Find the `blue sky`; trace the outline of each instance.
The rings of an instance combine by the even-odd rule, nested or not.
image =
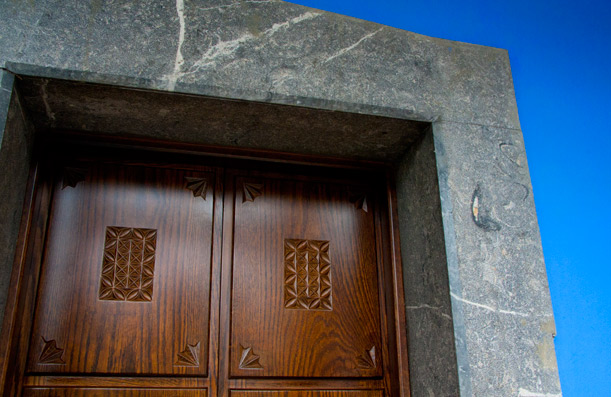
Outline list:
[[[611,268],[609,258],[611,216],[609,208],[611,188],[611,1],[495,1],[469,0],[459,1],[411,0],[345,1],[301,0],[291,2],[372,21],[425,35],[508,49],[510,58],[521,124],[525,140],[556,322],[557,334],[555,343],[564,397],[611,396]]]

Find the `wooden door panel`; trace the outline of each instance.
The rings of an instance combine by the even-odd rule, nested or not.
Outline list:
[[[119,389],[81,388],[26,388],[23,393],[23,397],[207,397],[207,391],[205,390],[165,389]]]
[[[382,375],[381,343],[374,219],[367,187],[357,185],[269,178],[250,178],[237,176],[234,180],[233,275],[231,295],[230,375],[236,377],[373,377]]]
[[[64,170],[55,187],[27,366],[28,372],[49,372],[115,374],[207,374],[210,272],[214,195],[214,173],[149,167],[92,164]]]
[[[231,397],[380,397],[384,394],[382,390],[296,390],[252,391],[239,390],[237,391],[234,390],[230,392]]]

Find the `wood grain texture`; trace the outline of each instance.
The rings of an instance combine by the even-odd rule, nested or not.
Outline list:
[[[229,390],[327,390],[382,390],[387,389],[384,380],[380,378],[230,378],[227,383]],[[219,395],[226,395],[226,392],[219,392]],[[394,394],[386,393],[386,395],[396,395]]]
[[[158,375],[167,374],[206,374],[208,358],[209,306],[213,211],[214,200],[196,199],[185,186],[185,177],[214,180],[214,174],[175,169],[93,163],[88,165],[88,178],[72,188],[62,189],[59,183],[55,188],[37,302],[37,311],[31,339],[27,372],[45,372]],[[47,347],[42,338],[63,349],[62,362],[39,359]],[[189,365],[175,365],[187,345],[192,347],[182,357],[190,356]]]
[[[230,394],[231,397],[378,397],[383,396],[383,390],[292,390],[256,391],[232,390]]]
[[[227,333],[220,326],[221,320],[220,316],[221,300],[222,251],[223,237],[223,230],[224,222],[223,217],[224,201],[223,197],[224,193],[224,170],[217,167],[215,184],[217,187],[214,192],[213,225],[212,260],[210,302],[210,326],[209,349],[209,356],[208,363],[209,367],[207,380],[211,396],[217,396],[223,382],[221,375],[220,364],[220,339],[221,333]]]
[[[387,249],[381,252],[388,256],[383,269],[386,275],[384,279],[386,287],[386,310],[388,314],[389,344],[393,352],[388,366],[391,372],[391,378],[387,381],[390,386],[389,391],[393,394],[399,394],[410,397],[410,382],[407,349],[407,323],[405,309],[404,286],[398,220],[396,188],[391,173],[387,172],[385,181],[385,191],[378,193],[385,198],[386,206],[385,210],[378,215],[380,220],[378,234],[383,241],[388,243],[384,245]]]
[[[23,397],[203,397],[207,396],[207,390],[165,389],[114,389],[86,388],[26,388],[23,393]]]
[[[191,157],[192,164],[173,154],[149,156],[127,150],[125,157],[81,151],[68,167],[62,162],[55,169],[54,185],[41,183],[36,204],[29,207],[23,242],[18,292],[17,322],[12,322],[5,396],[27,395],[38,396],[150,396],[199,395],[224,396],[237,393],[296,396],[409,396],[404,352],[400,345],[405,341],[401,270],[393,239],[392,188],[378,174],[344,169],[282,165],[241,160],[238,171],[217,158],[208,165],[199,157]],[[156,231],[154,258],[150,300],[100,300],[107,227]],[[143,279],[139,268],[131,269],[131,258],[126,273],[125,288]],[[299,309],[287,306],[286,283],[300,296]],[[81,170],[77,183],[64,187],[65,168]],[[295,258],[287,260],[286,241],[295,242]],[[134,256],[134,263],[141,263],[151,253]],[[165,248],[169,234],[172,249]],[[288,261],[296,270],[287,272]]]
[[[371,212],[365,212],[350,200],[350,193],[353,187],[347,184],[296,180],[292,178],[244,177],[238,175],[228,181],[235,186],[233,230],[230,375],[236,377],[376,377],[383,374],[382,366],[377,362],[369,367],[359,365],[360,357],[375,346],[381,347],[380,314],[374,219]],[[301,291],[309,309],[320,306],[319,289],[319,272],[330,270],[333,283],[333,305],[326,310],[292,310],[286,308],[285,293],[285,241],[297,244],[296,250],[304,255],[303,268],[295,270],[300,280],[295,280],[298,296]],[[242,347],[250,347],[259,357],[260,368],[253,369],[241,367]],[[261,193],[253,202],[243,200],[244,186],[261,185]],[[313,244],[324,251],[325,258],[321,261],[319,253],[307,253]]]
[[[209,384],[208,379],[201,377],[165,377],[157,376],[151,377],[141,376],[135,377],[113,376],[88,376],[52,375],[46,375],[44,376],[26,376],[23,383],[24,387],[53,388],[71,387],[74,388],[146,388],[173,389],[177,388],[196,389],[209,388]]]

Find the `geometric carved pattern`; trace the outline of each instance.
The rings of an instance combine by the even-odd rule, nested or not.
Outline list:
[[[87,175],[87,169],[69,167],[65,167],[64,170],[62,185],[62,189],[65,189],[66,187],[70,187],[74,188],[80,182],[85,180]]]
[[[151,229],[116,227],[112,226],[106,229],[105,245],[99,294],[99,299],[103,300],[126,301],[151,301],[153,292],[153,279],[157,230]]]
[[[329,252],[329,242],[317,240],[285,239],[284,246],[284,298],[285,308],[294,309],[317,310],[332,310],[331,278]]]
[[[205,201],[206,197],[208,180],[204,178],[185,177],[186,184],[186,188],[193,191],[193,197],[202,197]]]
[[[254,354],[251,347],[246,348],[240,345],[241,351],[241,357],[239,365],[239,369],[263,369],[259,362],[260,357],[258,355]]]
[[[243,186],[243,203],[247,201],[249,201],[254,202],[255,198],[262,195],[263,184],[249,183],[244,183]]]
[[[357,364],[359,368],[364,369],[373,369],[376,367],[376,363],[375,346],[373,346],[373,347],[357,358]]]
[[[178,358],[175,366],[188,366],[199,367],[199,352],[200,342],[193,345],[187,344],[184,350],[177,354]]]
[[[366,212],[368,212],[367,196],[366,193],[352,193],[349,198],[349,201],[353,203],[357,209],[361,209]]]
[[[63,353],[64,349],[58,348],[55,340],[51,340],[47,341],[44,337],[42,339],[44,344],[39,360],[39,364],[65,364],[62,358]]]

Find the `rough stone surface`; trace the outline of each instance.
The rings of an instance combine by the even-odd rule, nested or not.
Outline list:
[[[3,318],[13,262],[22,213],[21,211],[29,170],[33,139],[33,131],[24,116],[17,94],[13,93],[10,99],[10,105],[1,107],[8,110],[0,148],[0,210],[0,268],[0,318]],[[2,99],[0,99],[0,107],[2,104]]]
[[[438,179],[432,177],[426,140],[411,154],[414,170],[402,168],[398,182],[404,197],[415,197],[401,178],[426,186],[425,194],[432,198],[436,182],[439,188],[439,202],[411,206],[431,219],[429,235],[413,232],[413,238],[425,245],[419,249],[440,249],[439,210],[441,215],[447,269],[440,269],[444,253],[408,252],[404,256],[407,275],[417,278],[405,281],[424,299],[418,300],[408,291],[408,314],[414,322],[407,331],[410,338],[421,337],[426,330],[448,331],[448,303],[450,299],[455,353],[461,396],[560,396],[552,338],[554,326],[532,194],[515,101],[508,57],[504,50],[437,39],[278,1],[255,0],[167,1],[94,0],[74,2],[43,0],[28,2],[0,2],[0,65],[18,74],[279,104],[432,122]],[[412,384],[413,395],[443,395],[444,387],[455,388],[456,375],[437,376],[448,359],[420,351],[411,365],[431,366],[431,371],[414,370]],[[5,124],[0,161],[20,171],[27,160],[26,143],[12,126]],[[403,204],[402,230],[424,225],[407,214],[411,205]],[[7,90],[0,90],[0,124],[9,119]],[[1,183],[2,197],[10,197],[18,190],[12,180]],[[257,131],[256,140],[275,139]],[[409,309],[427,304],[440,310],[424,308]],[[240,145],[255,145],[254,140],[241,141]],[[365,141],[375,153],[375,141]],[[3,178],[14,169],[2,168]],[[447,277],[449,294],[441,285]],[[15,112],[19,104],[13,101],[10,112]],[[413,269],[414,261],[425,268]]]
[[[553,341],[555,329],[532,192],[521,132],[517,130],[453,123],[440,122],[434,125],[441,198],[451,201],[442,204],[445,208],[444,221],[452,225],[451,229],[445,225],[446,234],[455,234],[448,240],[455,245],[446,249],[454,253],[453,258],[448,258],[450,273],[450,290],[453,312],[462,314],[464,328],[455,327],[459,361],[467,361],[473,396],[504,395],[560,395]]]
[[[402,257],[404,268],[404,276],[409,359],[413,397],[428,396],[453,396],[460,395],[452,311],[449,295],[449,286],[443,227],[432,131],[430,131],[410,149],[399,165],[396,176]]]
[[[58,80],[23,77],[19,80],[18,87],[28,114],[38,130],[64,129],[88,132],[102,132],[109,135],[126,135],[212,145],[245,147],[306,154],[332,155],[355,159],[386,161],[397,161],[430,123],[351,113],[315,110],[301,107],[221,99],[181,94],[171,94]]]
[[[507,51],[503,50],[432,38],[381,25],[278,1],[228,1],[186,2],[180,12],[172,2],[144,1],[135,3],[130,0],[102,2],[98,0],[70,2],[48,0],[36,2],[34,6],[23,2],[3,2],[0,6],[0,15],[5,15],[0,44],[0,63],[19,73],[158,89],[231,98],[293,104],[354,112],[378,113],[383,115],[430,121],[438,119],[519,128],[519,124]]]

